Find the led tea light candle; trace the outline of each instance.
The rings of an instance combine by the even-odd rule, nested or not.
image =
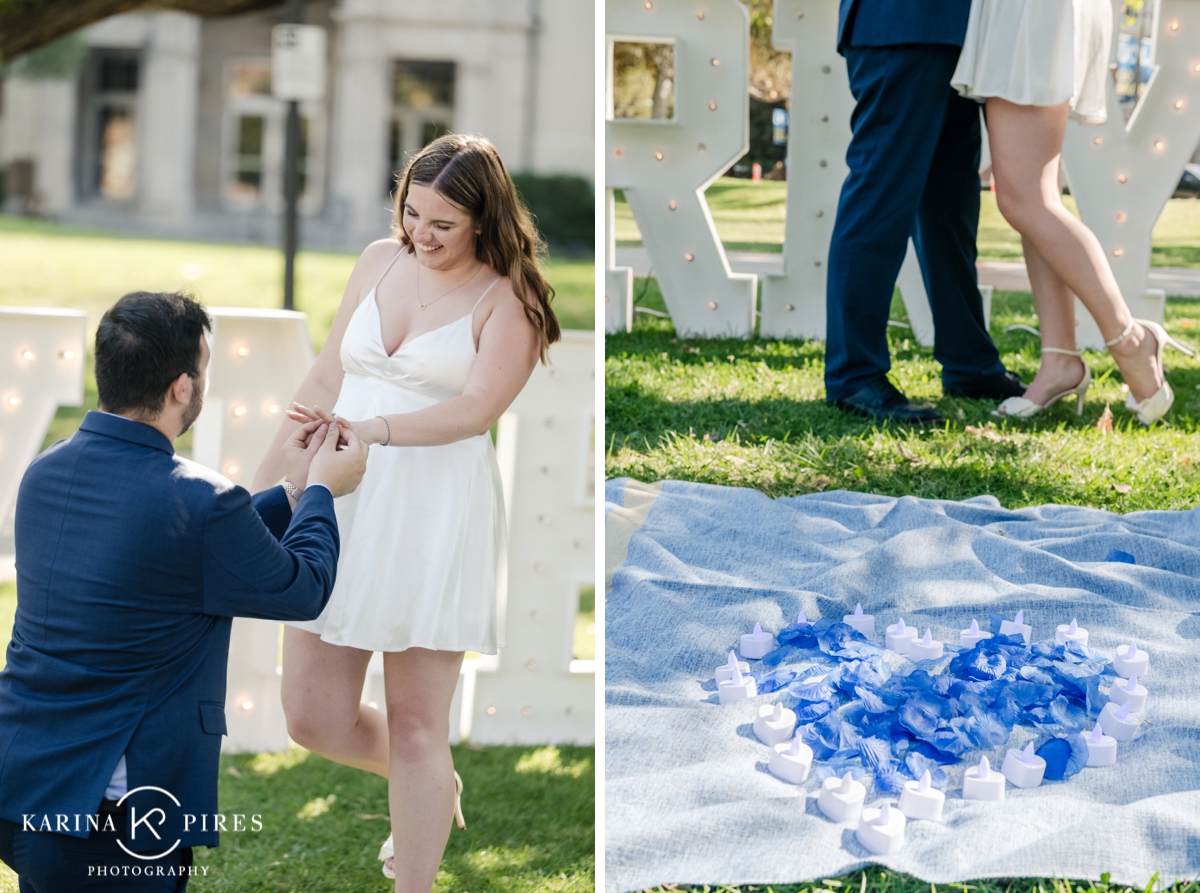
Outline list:
[[[966,648],[973,648],[979,641],[992,637],[992,633],[980,630],[976,620],[972,619],[969,629],[960,631],[960,646]]]
[[[1005,620],[1001,622],[1000,629],[1000,635],[1018,635],[1022,636],[1026,645],[1030,644],[1032,631],[1031,626],[1024,623],[1024,617],[1023,610],[1019,610],[1012,621]]]
[[[1085,764],[1088,767],[1101,767],[1116,764],[1117,744],[1116,739],[1104,734],[1101,727],[1098,723],[1086,739],[1088,750],[1088,757]]]
[[[1110,700],[1101,711],[1099,718],[1099,724],[1104,734],[1109,736],[1120,742],[1126,742],[1131,741],[1140,721],[1131,714],[1131,706],[1128,702],[1119,707]]]
[[[738,661],[735,652],[731,649],[727,664],[717,668],[715,671],[715,677],[718,684],[724,682],[732,680],[734,675],[735,671],[745,674],[749,672],[749,664],[744,661]]]
[[[806,780],[810,771],[814,755],[810,747],[797,736],[790,741],[777,744],[772,748],[768,762],[768,768],[771,773],[782,780],[794,784],[801,784]]]
[[[1132,644],[1117,647],[1114,662],[1114,668],[1117,673],[1124,678],[1137,677],[1143,677],[1147,675],[1149,668],[1148,654]]]
[[[1000,801],[1004,799],[1006,778],[1003,774],[991,770],[987,756],[982,756],[979,765],[964,772],[962,796],[964,800],[995,801]]]
[[[782,706],[781,702],[773,705],[761,705],[753,724],[753,729],[757,737],[765,744],[772,747],[790,739],[795,728],[797,718],[795,712]]]
[[[809,623],[806,616],[805,612],[800,609],[797,619],[796,623],[802,625],[806,625]]]
[[[922,639],[913,641],[909,647],[908,656],[913,662],[934,659],[940,659],[944,654],[944,643],[932,639],[931,630],[927,629]]]
[[[868,638],[873,638],[875,634],[875,624],[873,615],[864,614],[862,608],[861,604],[857,604],[853,614],[844,616],[843,621]]]
[[[735,666],[730,679],[718,683],[718,695],[720,704],[728,704],[739,700],[752,698],[757,696],[756,683],[752,676],[742,674],[739,668]]]
[[[1109,692],[1109,701],[1119,706],[1128,704],[1132,713],[1138,713],[1144,710],[1147,694],[1147,689],[1139,684],[1136,676],[1132,676],[1127,679],[1114,683]]]
[[[824,780],[818,795],[817,805],[823,814],[835,823],[847,822],[859,816],[865,797],[865,786],[852,778],[848,771],[842,778],[832,777]]]
[[[1002,765],[1001,774],[1017,787],[1024,788],[1030,788],[1039,786],[1043,779],[1047,761],[1035,754],[1033,744],[1029,742],[1022,752],[1012,749],[1008,750]]]
[[[917,630],[906,626],[901,617],[897,623],[886,628],[885,643],[887,648],[899,654],[907,654],[912,644],[917,638]]]
[[[762,631],[760,624],[756,622],[753,632],[742,636],[739,649],[742,657],[752,659],[760,659],[776,647],[775,640],[773,636]]]
[[[856,837],[863,846],[874,854],[883,855],[895,853],[903,847],[906,822],[905,815],[885,801],[879,808],[864,808],[859,826],[856,830]]]
[[[1055,639],[1056,644],[1062,645],[1071,642],[1084,646],[1088,645],[1088,630],[1078,627],[1077,620],[1073,618],[1070,624],[1057,625]]]
[[[944,793],[932,787],[930,770],[926,770],[919,781],[906,781],[899,800],[898,808],[909,819],[919,820],[940,821],[945,797]]]

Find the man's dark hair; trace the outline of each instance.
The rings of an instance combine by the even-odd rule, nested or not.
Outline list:
[[[162,410],[168,388],[184,372],[194,378],[199,375],[200,339],[203,332],[211,330],[211,320],[203,307],[191,298],[177,293],[136,292],[123,296],[103,315],[97,331],[95,345],[95,372],[100,407],[116,414],[142,411],[153,417]]]

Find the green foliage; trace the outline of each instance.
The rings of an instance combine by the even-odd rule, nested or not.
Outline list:
[[[937,404],[948,422],[932,431],[874,424],[825,404],[823,381],[824,344],[813,341],[677,339],[668,320],[639,318],[632,333],[606,337],[607,477],[628,476],[649,481],[670,478],[755,488],[775,497],[839,488],[887,495],[955,499],[990,493],[1008,508],[1047,503],[1080,504],[1122,512],[1144,509],[1189,509],[1200,501],[1200,453],[1196,437],[1200,415],[1200,361],[1171,357],[1169,371],[1178,400],[1164,423],[1146,431],[1124,410],[1120,376],[1108,354],[1086,353],[1096,378],[1081,418],[1063,403],[1027,422],[991,418],[994,402],[941,397],[940,372],[930,350],[916,345],[907,329],[890,329],[893,381],[913,399]],[[1031,296],[1021,292],[997,292],[993,299],[992,332],[1006,365],[1030,381],[1038,365],[1038,341],[1026,333],[1001,331],[1014,322],[1036,323]],[[1170,299],[1165,323],[1175,336],[1186,339],[1200,309],[1200,300]],[[634,286],[643,306],[664,307],[655,285],[641,280]],[[1112,405],[1116,429],[1108,437],[1095,428],[1107,403]],[[894,300],[892,319],[905,320],[902,302]]]
[[[32,51],[15,60],[10,69],[12,74],[24,78],[34,80],[57,79],[73,79],[78,76],[89,49],[81,33],[76,32]]]
[[[548,244],[573,253],[591,253],[594,244],[595,216],[594,186],[585,178],[571,175],[541,175],[521,173],[512,176],[519,193],[535,218],[539,230]]]

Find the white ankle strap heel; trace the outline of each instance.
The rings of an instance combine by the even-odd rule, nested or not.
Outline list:
[[[1085,395],[1092,382],[1092,377],[1089,365],[1084,361],[1084,374],[1079,383],[1072,388],[1053,395],[1044,403],[1039,405],[1023,397],[1010,397],[1003,401],[991,414],[996,417],[1028,419],[1058,401],[1073,396],[1077,398],[1077,414],[1081,416]],[[1082,360],[1082,351],[1042,346],[1042,353],[1054,353],[1078,357]]]
[[[1125,406],[1144,425],[1149,426],[1164,417],[1174,403],[1174,394],[1162,371],[1163,367],[1162,360],[1164,349],[1168,346],[1192,358],[1197,354],[1194,349],[1176,340],[1167,334],[1161,325],[1149,320],[1131,318],[1122,333],[1115,338],[1105,342],[1106,347],[1111,347],[1125,340],[1132,334],[1135,323],[1141,325],[1155,337],[1157,346],[1157,366],[1163,376],[1161,386],[1154,394],[1142,401],[1136,401],[1130,392],[1126,397]]]
[[[381,846],[378,858],[383,863],[382,872],[387,879],[395,879],[394,862],[394,852],[393,837],[391,833]],[[461,807],[461,798],[464,788],[462,780],[456,770],[454,774],[455,784],[455,797],[454,814],[457,827],[461,830],[465,830],[466,826]],[[392,867],[387,864],[388,858],[393,860]]]

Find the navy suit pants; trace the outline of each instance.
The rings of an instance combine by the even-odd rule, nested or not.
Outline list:
[[[830,401],[851,396],[869,382],[885,376],[890,368],[887,323],[896,280],[912,236],[921,264],[936,330],[934,356],[941,365],[943,388],[967,385],[977,379],[1005,372],[998,353],[985,327],[975,265],[979,206],[980,121],[978,103],[958,95],[949,85],[961,49],[932,43],[844,48],[851,89],[858,103],[851,119],[853,136],[847,154],[849,173],[842,188],[829,257],[827,291],[826,397]]]
[[[143,860],[129,855],[117,845],[117,839],[125,839],[126,815],[113,813],[115,831],[94,831],[85,839],[44,831],[23,830],[21,825],[0,818],[0,858],[18,874],[20,893],[184,893],[193,861],[191,848],[178,848],[161,859]]]

